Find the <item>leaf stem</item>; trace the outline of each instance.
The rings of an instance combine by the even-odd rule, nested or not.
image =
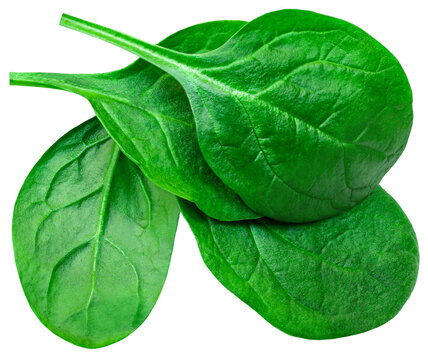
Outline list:
[[[182,53],[159,46],[148,43],[125,34],[75,17],[63,13],[60,21],[60,25],[80,32],[105,41],[117,46],[134,54],[162,69],[173,74],[184,74],[183,68],[192,55]]]
[[[9,77],[10,85],[27,86],[49,88],[63,90],[71,92],[80,94],[82,89],[75,84],[72,83],[79,79],[79,75],[69,74],[52,73],[34,72],[10,72]]]

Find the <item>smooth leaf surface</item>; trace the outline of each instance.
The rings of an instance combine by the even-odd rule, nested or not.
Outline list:
[[[341,20],[307,11],[295,10],[282,10],[263,15],[244,26],[222,46],[215,50],[201,54],[186,54],[146,43],[121,33],[66,15],[61,20],[62,25],[110,42],[131,52],[167,71],[180,81],[189,97],[195,118],[199,144],[204,157],[214,172],[256,212],[281,221],[302,222],[330,217],[352,207],[370,194],[401,154],[406,144],[412,124],[412,95],[406,75],[393,55],[378,42],[356,26]]]
[[[150,183],[136,166],[124,156],[97,119],[93,118],[68,133],[53,145],[43,156],[29,174],[19,194],[15,207],[13,219],[13,241],[16,263],[23,289],[32,308],[43,324],[60,337],[80,346],[92,348],[108,345],[127,336],[143,322],[152,309],[159,295],[167,275],[179,213],[175,197]]]
[[[204,159],[198,145],[194,119],[188,99],[181,85],[171,75],[140,59],[120,71],[101,74],[10,73],[10,81],[12,85],[22,85],[46,87],[64,90],[79,94],[89,100],[100,120],[108,132],[128,157],[136,163],[150,180],[160,187],[179,196],[196,203],[198,207],[211,216],[221,220],[238,220],[260,217],[245,206],[241,199],[215,175]],[[195,53],[205,52],[219,47],[246,23],[239,21],[217,21],[193,26],[173,34],[160,43],[162,46],[184,52]]]
[[[255,310],[274,326],[291,335],[312,339],[336,338],[364,332],[385,323],[396,315],[409,297],[416,281],[419,258],[416,237],[409,221],[397,203],[379,186],[369,197],[349,211],[336,217],[308,224],[287,225],[264,219],[225,223],[207,217],[192,204],[183,200],[178,201],[182,212],[194,233],[205,264],[224,286]]]

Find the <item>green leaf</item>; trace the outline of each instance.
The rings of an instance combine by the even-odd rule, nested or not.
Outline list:
[[[312,339],[324,339],[341,337],[359,333],[372,329],[388,321],[398,313],[412,292],[417,276],[419,259],[417,240],[409,220],[392,197],[379,187],[369,197],[349,211],[336,217],[308,224],[288,225],[265,219],[227,223],[216,221],[203,214],[192,204],[183,200],[179,201],[181,210],[195,235],[205,264],[223,285],[277,328],[291,335]]]
[[[257,218],[259,216],[245,206],[241,199],[214,174],[204,159],[198,145],[194,120],[189,102],[181,85],[171,75],[140,59],[120,71],[101,74],[10,73],[10,84],[46,87],[64,90],[81,95],[89,100],[102,124],[127,156],[136,163],[153,183],[166,190],[195,203],[205,212],[215,218],[226,221]],[[160,43],[163,46],[188,53],[199,53],[217,48],[233,35],[246,22],[236,21],[216,21],[193,26],[173,34]]]
[[[218,49],[198,55],[187,54],[147,43],[115,31],[66,15],[61,20],[62,25],[104,40],[128,50],[173,75],[185,88],[195,116],[199,144],[204,157],[214,172],[256,212],[281,221],[302,222],[330,217],[352,207],[370,194],[401,154],[407,142],[412,122],[412,95],[406,75],[393,55],[378,42],[356,26],[341,20],[307,11],[295,10],[282,10],[264,15],[247,24]]]
[[[68,133],[54,144],[43,156],[29,174],[18,196],[13,217],[13,241],[16,263],[23,289],[31,307],[41,321],[53,332],[66,340],[83,347],[94,348],[108,345],[125,337],[138,328],[151,311],[159,295],[167,275],[179,213],[175,197],[158,188],[148,181],[134,164],[126,158],[106,132],[97,119],[93,118]]]

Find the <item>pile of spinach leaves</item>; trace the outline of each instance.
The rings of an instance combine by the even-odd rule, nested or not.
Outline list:
[[[27,177],[16,201],[13,220],[13,240],[16,264],[25,295],[37,316],[52,332],[77,345],[94,349],[116,342],[133,332],[147,318],[161,291],[168,270],[180,209],[195,235],[204,262],[221,283],[278,329],[295,336],[316,340],[341,337],[373,329],[393,318],[407,301],[416,282],[419,261],[418,246],[412,226],[398,204],[378,184],[405,148],[412,124],[412,93],[405,73],[393,55],[364,31],[345,21],[307,11],[283,10],[265,14],[252,21],[216,21],[192,26],[170,36],[155,46],[127,35],[65,14],[60,25],[103,39],[139,56],[138,60],[121,70],[96,74],[10,73],[10,84],[61,89],[86,97],[97,116],[67,133],[46,152]]]

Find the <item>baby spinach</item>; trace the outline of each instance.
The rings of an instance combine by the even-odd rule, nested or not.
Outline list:
[[[412,93],[405,74],[396,58],[378,42],[356,26],[341,20],[307,11],[295,10],[282,10],[263,15],[244,26],[223,45],[215,50],[200,54],[187,54],[144,42],[118,32],[66,15],[61,20],[62,25],[107,41],[134,53],[174,76],[186,90],[194,113],[199,144],[204,157],[214,172],[256,212],[281,221],[304,222],[332,216],[352,207],[369,195],[401,154],[406,144],[412,123]]]
[[[308,224],[287,225],[266,219],[225,223],[209,218],[190,203],[183,200],[179,201],[181,210],[195,234],[204,262],[222,284],[277,328],[291,335],[313,339],[335,338],[360,333],[381,325],[395,316],[407,300],[415,284],[419,260],[417,240],[409,220],[392,197],[379,187],[365,200],[350,210],[336,217]]]
[[[19,194],[15,207],[13,219],[13,241],[16,263],[23,289],[32,308],[40,320],[54,333],[75,344],[90,348],[105,346],[124,338],[136,329],[150,313],[159,295],[167,275],[179,213],[175,197],[151,184],[131,161],[127,159],[108,135],[97,119],[93,118],[68,133],[53,145],[43,156],[29,174]]]
[[[219,21],[196,25],[173,34],[155,46],[118,32],[64,14],[61,25],[101,38],[138,55],[140,59],[120,71],[94,74],[11,73],[11,84],[55,88],[78,94],[88,99],[100,120],[93,118],[62,137],[43,156],[29,174],[19,194],[13,216],[13,243],[17,267],[25,294],[36,315],[52,332],[79,346],[94,348],[108,345],[129,335],[147,318],[159,295],[168,271],[179,212],[175,196],[197,240],[203,260],[221,283],[278,329],[295,336],[312,339],[336,338],[368,331],[392,319],[406,302],[415,285],[419,262],[418,244],[412,226],[396,201],[377,185],[405,148],[412,122],[412,96],[408,81],[398,61],[384,47],[360,29],[341,20],[306,11],[282,10],[265,15],[247,24],[240,21]]]
[[[212,217],[225,221],[257,218],[259,216],[245,206],[241,199],[215,175],[202,156],[197,140],[195,125],[188,99],[181,85],[171,75],[140,59],[122,70],[101,74],[10,73],[10,84],[47,87],[65,90],[81,95],[89,100],[101,122],[126,155],[136,163],[153,183],[166,190],[196,203],[199,208]],[[199,53],[211,50],[220,46],[246,23],[239,21],[216,21],[193,26],[178,32],[163,40],[160,45],[182,52]]]

